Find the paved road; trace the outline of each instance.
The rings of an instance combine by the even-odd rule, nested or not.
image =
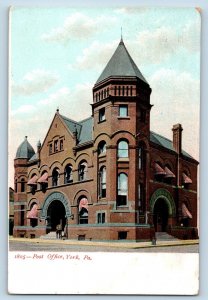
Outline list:
[[[122,248],[103,246],[88,246],[84,245],[84,246],[77,245],[59,244],[51,242],[46,244],[42,243],[21,242],[13,240],[9,242],[9,250],[12,251],[51,251],[58,252],[62,251],[81,252],[146,252],[144,253],[151,252],[161,252],[184,253],[198,253],[199,249],[198,245],[186,245],[174,246],[162,247],[140,248]]]

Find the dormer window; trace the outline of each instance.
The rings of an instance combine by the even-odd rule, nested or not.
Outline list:
[[[57,152],[58,150],[58,140],[55,140],[54,143],[54,152]]]

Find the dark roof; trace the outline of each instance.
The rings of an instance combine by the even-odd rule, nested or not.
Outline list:
[[[63,120],[71,133],[72,133],[72,135],[75,130],[75,128],[77,129],[78,143],[78,144],[82,144],[89,141],[93,140],[93,119],[94,118],[90,117],[81,121],[77,122],[62,115],[60,115]]]
[[[150,141],[156,144],[173,151],[176,152],[174,148],[173,149],[173,145],[172,141],[156,133],[151,131],[150,134]],[[188,153],[183,150],[182,149],[182,154],[187,157],[193,159],[193,157],[188,154]]]
[[[144,77],[141,73],[140,71],[131,57],[125,46],[123,42],[123,40],[121,40],[116,50],[98,79],[96,83],[97,84],[106,79],[109,77],[114,77],[112,76],[119,77],[128,77],[128,76],[132,77],[137,77],[143,81],[147,83],[146,79]]]
[[[27,139],[27,135],[25,138],[25,139],[20,145],[17,150],[16,154],[16,158],[25,158],[30,159],[35,153],[34,149],[33,148],[30,144]]]
[[[38,157],[36,152],[30,159],[29,161],[31,162],[32,161],[36,160]]]

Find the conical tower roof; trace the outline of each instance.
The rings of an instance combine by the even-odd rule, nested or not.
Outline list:
[[[137,77],[143,81],[148,84],[146,80],[131,57],[129,53],[124,44],[122,38],[116,50],[98,79],[96,83],[97,84],[98,84],[109,77],[128,77],[128,76],[132,77]]]
[[[35,153],[34,149],[33,148],[30,144],[27,139],[27,135],[25,138],[25,139],[20,145],[17,150],[16,154],[16,158],[25,158],[30,159]]]

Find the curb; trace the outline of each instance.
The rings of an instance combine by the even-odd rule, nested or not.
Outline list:
[[[51,244],[72,245],[87,246],[106,247],[123,248],[136,249],[145,248],[162,247],[177,246],[181,246],[199,244],[199,240],[189,240],[183,241],[185,240],[179,241],[169,241],[167,242],[159,241],[155,244],[157,245],[152,245],[151,242],[131,243],[126,242],[124,243],[107,242],[91,241],[87,241],[67,240],[48,240],[38,239],[18,238],[11,238],[10,236],[9,241],[16,241],[24,243],[30,242],[28,243],[45,244]]]

